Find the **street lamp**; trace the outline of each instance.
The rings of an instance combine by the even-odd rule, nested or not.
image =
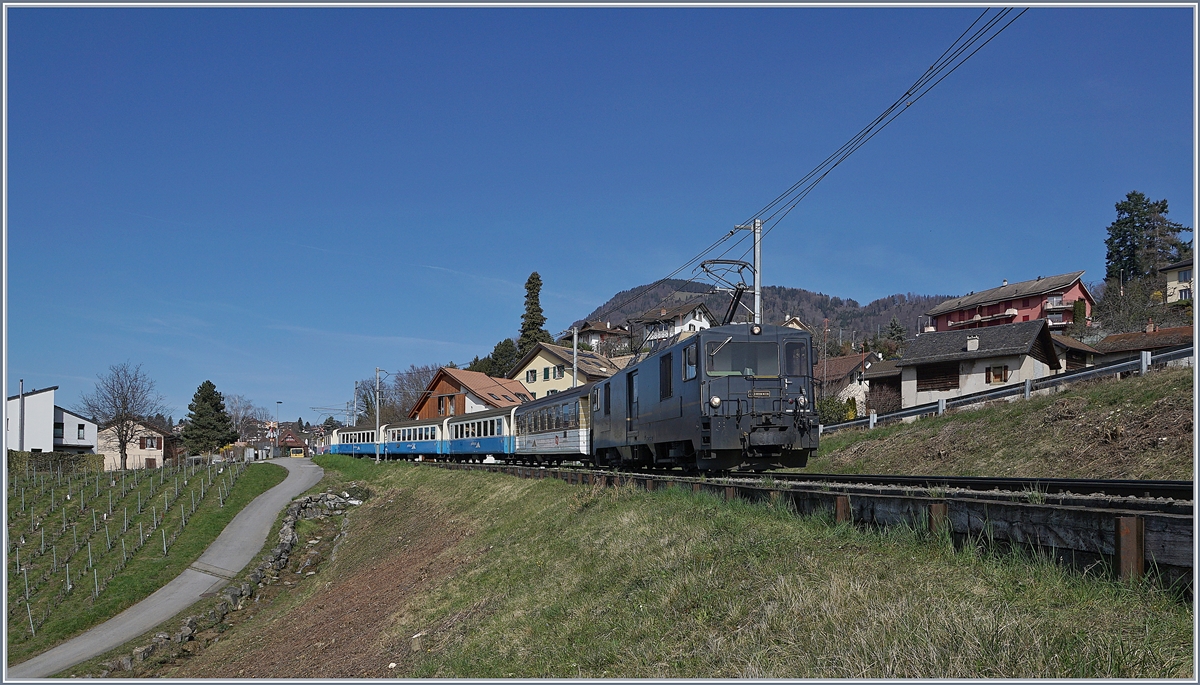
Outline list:
[[[275,448],[273,457],[279,457],[279,445],[280,431],[279,414],[282,401],[277,401],[277,416],[275,438]]]

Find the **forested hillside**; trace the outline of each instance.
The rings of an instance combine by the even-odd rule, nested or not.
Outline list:
[[[918,332],[918,319],[933,306],[954,295],[939,295],[895,294],[861,305],[857,301],[800,289],[766,285],[763,289],[763,318],[766,323],[780,323],[789,316],[796,316],[813,329],[820,329],[825,318],[829,320],[831,336],[836,336],[840,326],[844,340],[850,340],[852,334],[861,341],[863,332],[871,336],[884,329],[894,315],[910,336]],[[672,305],[696,298],[702,298],[715,317],[722,317],[730,302],[730,293],[709,293],[709,286],[681,280],[670,280],[648,289],[643,286],[620,292],[603,305],[590,313],[585,320],[612,322],[614,326],[653,308]],[[753,295],[747,291],[742,302],[752,307]],[[741,314],[736,320],[745,320],[749,310],[741,307]]]

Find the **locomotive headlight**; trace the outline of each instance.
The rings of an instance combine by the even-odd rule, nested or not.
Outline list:
[[[762,333],[762,329],[760,325],[755,324],[750,327],[750,333],[753,335],[759,335]]]
[[[710,406],[714,408],[718,408],[721,403],[721,399],[715,395],[710,398],[709,402]]]

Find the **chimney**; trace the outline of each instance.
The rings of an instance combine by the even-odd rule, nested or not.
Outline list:
[[[1148,324],[1145,329],[1145,333],[1155,333],[1158,329],[1154,323],[1151,317]]]
[[[1002,286],[1007,286],[1008,284],[1008,283],[1007,279],[1003,279],[1002,284]]]
[[[979,340],[978,336],[967,336],[966,351],[977,351],[979,347]]]

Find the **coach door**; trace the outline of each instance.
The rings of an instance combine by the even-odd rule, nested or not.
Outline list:
[[[638,371],[635,370],[628,373],[626,377],[627,384],[626,391],[626,411],[627,441],[631,441],[636,440],[638,428],[638,386],[637,379]]]

